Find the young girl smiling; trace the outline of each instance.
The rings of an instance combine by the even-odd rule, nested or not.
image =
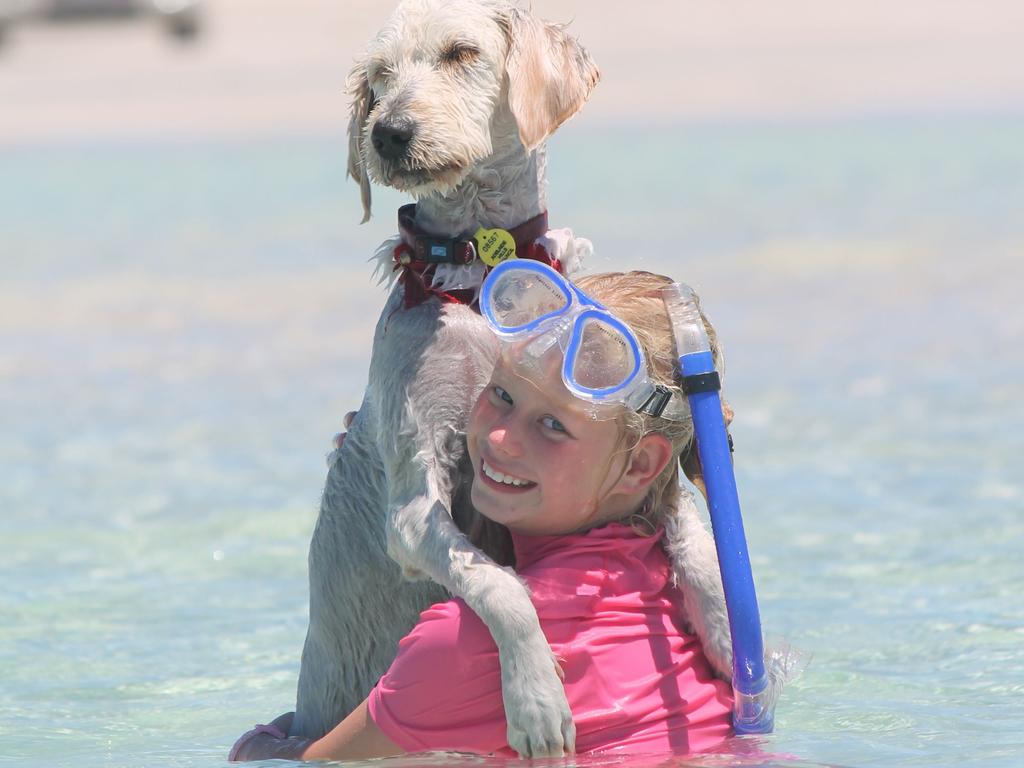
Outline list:
[[[481,303],[493,329],[506,340],[491,380],[472,409],[466,434],[475,473],[471,496],[478,513],[511,533],[516,572],[528,587],[543,630],[559,666],[577,731],[577,752],[605,750],[686,753],[713,749],[731,734],[731,686],[714,677],[697,638],[682,629],[682,607],[661,542],[663,521],[688,500],[679,485],[680,462],[686,458],[694,434],[679,381],[671,324],[660,293],[671,281],[649,273],[607,274],[582,279],[577,287],[557,282],[531,267],[498,269],[506,283],[486,285]],[[485,625],[460,599],[430,607],[400,646],[395,661],[364,702],[331,732],[317,741],[286,739],[290,714],[241,737],[231,759],[363,759],[433,749],[508,754],[498,651]]]

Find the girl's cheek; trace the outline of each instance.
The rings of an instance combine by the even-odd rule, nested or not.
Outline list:
[[[487,401],[486,389],[480,396],[474,404],[470,413],[467,425],[467,440],[475,440],[487,422],[487,413],[493,409]]]

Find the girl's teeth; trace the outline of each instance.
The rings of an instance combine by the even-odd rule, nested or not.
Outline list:
[[[499,472],[483,462],[482,467],[484,474],[494,481],[515,486],[522,486],[527,484],[527,481],[512,477]]]

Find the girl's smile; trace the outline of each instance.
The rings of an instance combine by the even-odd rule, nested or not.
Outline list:
[[[483,481],[497,490],[505,492],[523,492],[536,487],[536,483],[526,479],[517,477],[499,470],[481,457],[480,477]]]

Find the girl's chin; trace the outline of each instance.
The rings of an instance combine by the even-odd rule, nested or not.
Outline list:
[[[513,528],[516,520],[522,517],[522,513],[518,508],[509,506],[501,503],[501,499],[496,499],[493,494],[486,491],[480,492],[475,486],[471,493],[471,501],[476,511],[480,514],[493,522]]]

